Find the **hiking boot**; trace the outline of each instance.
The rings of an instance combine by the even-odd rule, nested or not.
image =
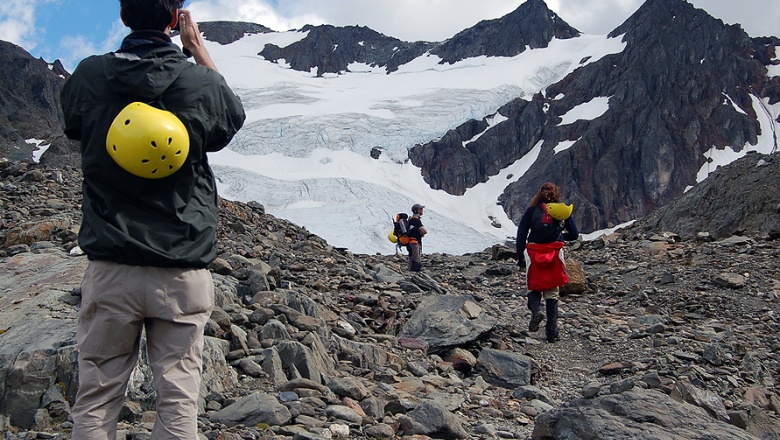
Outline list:
[[[531,320],[530,320],[528,328],[530,332],[535,332],[539,330],[540,323],[546,318],[544,313],[540,312],[532,316]]]
[[[558,299],[546,299],[546,309],[547,315],[546,330],[547,342],[552,343],[559,340],[558,317]]]

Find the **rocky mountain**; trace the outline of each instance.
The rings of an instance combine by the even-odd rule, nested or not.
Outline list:
[[[431,49],[431,53],[440,57],[443,63],[453,63],[469,58],[481,56],[493,56],[511,57],[519,54],[528,49],[544,48],[554,39],[569,39],[579,36],[580,32],[573,28],[548,8],[544,0],[527,0],[511,13],[498,19],[482,21],[470,28],[460,32],[451,38]]]
[[[316,26],[307,25],[300,30],[309,33],[304,39],[282,48],[269,43],[259,54],[269,61],[277,62],[283,58],[294,70],[309,71],[315,68],[318,76],[328,73],[342,73],[348,71],[349,63],[360,62],[373,66],[386,67],[389,72],[397,70],[398,66],[409,62],[426,52],[432,46],[428,43],[422,42],[407,43],[379,33],[368,28],[359,26],[337,27],[328,25]]]
[[[216,21],[214,22],[208,22],[200,23],[199,27],[205,39],[219,43],[223,45],[229,44],[245,36],[260,33],[269,33],[274,31],[259,24],[244,22],[232,22]]]
[[[767,198],[749,169],[759,168],[761,183],[775,189],[780,184],[779,155],[750,155],[717,171],[717,180],[731,183],[710,186],[705,197],[721,201],[724,211],[695,210],[703,193],[691,190],[673,206],[657,210],[664,223],[652,219],[589,242],[579,240],[566,247],[571,279],[561,300],[561,341],[546,344],[543,332],[528,332],[523,283],[510,248],[498,245],[481,252],[459,256],[425,254],[423,273],[408,274],[403,255],[357,255],[334,247],[305,229],[267,214],[261,204],[221,201],[219,258],[212,264],[217,306],[206,329],[205,367],[199,417],[200,439],[456,438],[573,439],[672,439],[777,439],[780,431],[780,395],[776,389],[780,369],[780,281],[777,276],[780,230],[715,239],[671,212],[696,212],[703,225],[717,224],[723,212],[733,213],[733,229],[748,230],[753,214],[741,207],[778,202]],[[75,325],[80,299],[79,286],[87,261],[77,248],[76,233],[80,220],[80,172],[78,168],[4,161],[0,165],[0,435],[8,440],[36,438],[69,439],[71,405],[77,388]],[[143,355],[129,387],[117,438],[148,438],[155,394]]]
[[[579,32],[567,24],[549,9],[543,0],[531,0],[524,3],[510,14],[499,19],[482,21],[442,43],[419,42],[409,43],[378,33],[368,28],[355,26],[339,28],[331,26],[306,26],[300,30],[310,33],[305,38],[284,48],[268,44],[259,54],[268,60],[275,62],[283,58],[295,70],[308,71],[316,67],[318,74],[347,72],[349,64],[357,62],[376,67],[386,67],[388,72],[394,72],[402,65],[429,52],[440,57],[442,63],[451,63],[476,56],[514,56],[529,48],[546,47],[553,38],[567,39],[578,36]]]
[[[680,197],[686,189],[696,183],[697,172],[708,162],[708,154],[731,147],[737,151],[759,142],[758,135],[766,135],[777,150],[776,133],[763,133],[759,121],[769,104],[780,102],[780,77],[768,78],[765,66],[777,63],[778,38],[751,38],[737,25],[729,26],[682,0],[648,0],[623,24],[608,36],[626,41],[625,50],[581,67],[529,101],[517,99],[497,111],[510,120],[463,146],[487,125],[486,120],[467,122],[440,139],[410,150],[411,161],[421,168],[431,186],[458,195],[527,154],[540,142],[542,151],[530,171],[507,186],[500,199],[509,216],[518,222],[528,201],[544,181],[552,180],[563,184],[565,199],[577,205],[576,219],[584,230],[597,230],[642,217]],[[560,116],[598,97],[609,97],[609,110],[597,119],[563,124]],[[574,141],[568,150],[557,152],[553,149],[562,141]]]
[[[77,146],[66,138],[63,133],[63,117],[59,102],[59,91],[69,75],[58,60],[51,64],[41,59],[35,59],[24,49],[8,42],[0,41],[0,157],[16,160],[30,160],[33,156],[32,152],[37,149],[37,145],[28,143],[29,139],[41,140],[43,145],[51,145],[51,155],[60,155],[59,163],[80,163],[79,158],[75,158],[69,153],[78,151]]]

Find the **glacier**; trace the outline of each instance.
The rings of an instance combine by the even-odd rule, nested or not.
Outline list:
[[[380,68],[355,63],[339,75],[294,71],[283,62],[272,63],[257,55],[267,43],[286,45],[305,37],[306,32],[291,31],[248,35],[228,45],[205,41],[218,70],[242,99],[248,116],[244,127],[225,150],[210,155],[222,198],[231,200],[261,203],[269,214],[291,221],[328,241],[332,245],[360,254],[395,253],[395,246],[387,238],[393,216],[398,212],[408,212],[415,202],[427,206],[423,222],[429,232],[424,241],[424,253],[466,254],[515,239],[516,227],[496,201],[506,186],[533,166],[539,146],[489,180],[470,189],[460,197],[430,188],[408,158],[408,150],[416,145],[439,139],[449,130],[469,120],[489,118],[489,130],[505,120],[496,110],[516,98],[529,99],[577,68],[624,49],[623,38],[587,35],[567,40],[553,40],[546,49],[529,49],[514,57],[479,57],[442,65],[439,58],[428,53],[390,73]],[[595,118],[605,111],[602,104],[578,110],[578,119]],[[372,151],[382,153],[372,159]]]

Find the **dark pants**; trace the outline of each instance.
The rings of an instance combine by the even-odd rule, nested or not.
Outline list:
[[[413,271],[421,271],[421,243],[411,243],[406,246],[409,252],[409,265],[408,270]]]
[[[558,327],[558,299],[545,299],[546,313],[546,333],[547,339],[550,343],[558,339],[559,332]],[[542,294],[538,291],[528,291],[528,307],[532,313],[532,317],[541,313],[542,306],[541,302]]]

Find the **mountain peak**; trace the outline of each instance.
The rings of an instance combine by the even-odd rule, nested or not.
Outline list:
[[[691,29],[708,24],[721,27],[726,26],[722,21],[711,16],[704,10],[696,8],[685,0],[646,0],[626,21],[610,33],[611,38],[631,31],[634,37],[638,39],[643,39],[645,35],[657,34],[659,29],[676,29],[680,30]]]
[[[552,38],[565,39],[573,38],[581,35],[578,30],[572,27],[552,11],[548,7],[544,0],[527,0],[514,11],[501,18],[481,21],[474,26],[459,33],[436,48],[431,52],[441,57],[443,62],[451,64],[466,58],[476,56],[514,56],[523,52],[529,47],[533,49],[547,47]]]
[[[200,23],[199,27],[203,34],[206,40],[213,41],[223,45],[229,44],[240,39],[246,35],[262,33],[271,33],[275,31],[264,26],[255,23],[245,22],[217,21]]]

